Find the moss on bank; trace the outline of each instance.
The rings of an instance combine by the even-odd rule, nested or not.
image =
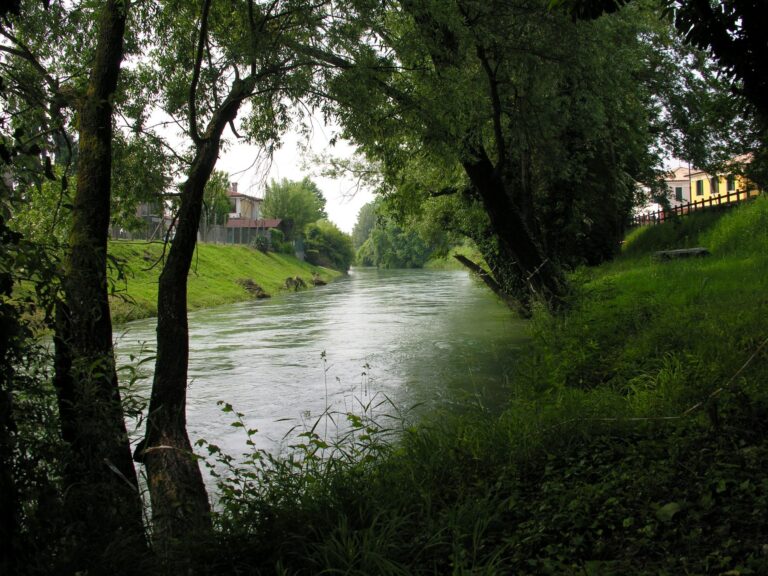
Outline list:
[[[246,300],[252,297],[248,290],[238,281],[250,280],[262,287],[266,292],[273,295],[284,289],[285,278],[299,276],[308,282],[316,272],[325,282],[340,275],[337,271],[310,265],[289,255],[261,252],[247,246],[203,244],[198,244],[190,271],[188,285],[188,309],[209,307]],[[117,266],[112,266],[110,277],[116,293],[111,300],[112,316],[117,323],[156,315],[158,278],[162,268],[163,244],[159,242],[111,241],[109,247],[110,256],[115,259]]]

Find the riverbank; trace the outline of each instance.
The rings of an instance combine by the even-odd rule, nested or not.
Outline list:
[[[199,564],[244,573],[445,574],[768,574],[768,360],[766,319],[768,308],[768,198],[722,214],[704,214],[633,232],[627,239],[622,257],[609,265],[572,274],[573,292],[568,313],[555,319],[539,310],[530,325],[532,342],[512,381],[508,406],[499,417],[485,412],[439,413],[405,429],[397,444],[382,443],[390,422],[360,421],[356,438],[331,447],[339,457],[329,461],[318,457],[327,442],[309,433],[293,457],[252,459],[261,472],[253,477],[251,467],[241,469],[222,494],[219,541],[215,545],[194,547]],[[702,245],[712,256],[693,260],[658,262],[652,256],[654,250]]]
[[[325,283],[341,275],[338,271],[311,265],[286,254],[264,253],[247,246],[206,244],[197,245],[188,280],[188,309],[192,310],[247,300],[255,297],[250,282],[258,285],[268,294],[273,295],[286,290],[285,283],[286,278],[300,276],[310,287],[313,274],[317,274]],[[118,267],[110,266],[110,277],[115,292],[111,300],[112,320],[117,323],[155,316],[157,312],[157,290],[159,274],[162,268],[163,242],[116,241],[112,240],[109,245],[109,254],[118,262]]]

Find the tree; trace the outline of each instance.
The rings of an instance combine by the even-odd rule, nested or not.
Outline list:
[[[25,183],[35,180],[34,173],[24,173],[39,159],[40,175],[49,180],[60,178],[63,192],[68,188],[67,167],[55,174],[51,157],[74,159],[74,143],[69,133],[70,109],[76,111],[78,136],[76,184],[71,207],[71,225],[62,259],[62,298],[57,305],[55,336],[55,386],[57,394],[61,435],[70,452],[64,460],[64,503],[70,530],[68,545],[70,569],[109,572],[125,568],[124,563],[145,551],[142,508],[135,471],[132,463],[115,368],[108,298],[106,246],[110,212],[111,188],[113,102],[124,52],[124,38],[130,3],[108,0],[75,15],[73,7],[57,5],[48,10],[31,1],[22,7],[22,17],[0,24],[0,31],[5,41],[0,49],[7,57],[2,68],[14,82],[7,95],[10,108],[20,113],[11,117],[17,125],[16,135],[26,133],[30,164],[13,165],[14,177]],[[76,47],[71,41],[73,29],[80,37]],[[82,32],[74,22],[87,25]]]
[[[58,391],[63,437],[72,447],[74,455],[67,471],[72,483],[67,494],[83,548],[79,553],[98,566],[115,560],[103,557],[108,548],[118,545],[125,550],[141,549],[144,536],[141,503],[126,430],[115,369],[107,284],[107,241],[110,210],[112,143],[112,96],[116,91],[119,71],[123,56],[123,39],[129,4],[115,0],[107,0],[101,9],[97,26],[98,34],[94,61],[86,91],[79,104],[77,187],[73,200],[71,232],[63,282],[65,301],[59,308],[56,335],[56,387]]]
[[[742,85],[736,87],[737,92],[742,93],[755,107],[764,126],[768,126],[768,100],[766,96],[768,89],[768,45],[765,40],[764,25],[768,17],[768,6],[758,0],[723,0],[714,5],[710,2],[702,0],[666,0],[674,13],[675,26],[694,45],[713,54],[725,72],[741,81]]]
[[[137,216],[137,209],[141,203],[150,205],[154,214],[162,214],[166,191],[171,187],[175,169],[174,160],[167,155],[160,143],[126,131],[117,130],[113,139],[113,153],[112,176],[113,190],[110,213],[111,226],[131,231],[145,231],[147,223]]]
[[[371,202],[361,207],[359,211],[356,223],[353,229],[352,235],[353,245],[357,251],[368,238],[376,223],[377,217],[375,204]]]
[[[227,221],[228,215],[232,210],[230,201],[228,196],[229,184],[229,176],[226,172],[220,171],[214,171],[205,187],[202,224],[204,230],[213,225],[224,225]]]
[[[561,269],[593,251],[583,243],[586,238],[600,235],[600,258],[615,251],[632,204],[636,180],[647,180],[661,164],[653,146],[658,113],[643,78],[652,48],[642,35],[655,33],[648,17],[642,13],[584,23],[548,11],[546,2],[490,2],[410,0],[384,16],[374,11],[365,23],[365,33],[387,48],[363,52],[353,58],[339,58],[325,51],[320,55],[343,71],[330,80],[332,93],[342,105],[339,115],[348,135],[368,157],[382,162],[390,188],[408,190],[403,184],[415,176],[414,165],[432,164],[444,167],[445,177],[432,189],[409,188],[418,198],[460,193],[481,203],[489,219],[478,243],[499,283],[528,309],[536,297],[557,310],[568,292]],[[580,255],[571,253],[570,246],[585,246]],[[602,228],[592,225],[601,218]],[[559,240],[563,230],[570,236]]]
[[[391,220],[382,222],[374,228],[368,238],[357,252],[358,262],[362,265],[389,269],[400,268],[421,268],[430,258],[432,251],[420,237],[417,231],[413,229],[404,229]]]
[[[704,143],[710,139],[709,135],[719,124],[728,126],[727,134],[747,134],[746,138],[737,138],[730,151],[731,170],[733,154],[745,151],[738,147],[746,148],[754,157],[748,171],[753,179],[763,184],[768,183],[768,100],[765,96],[768,84],[768,49],[763,28],[768,15],[768,4],[759,0],[724,0],[714,3],[707,0],[662,0],[656,5],[663,15],[670,16],[680,36],[692,46],[712,56],[717,63],[718,73],[714,79],[707,71],[701,55],[693,62],[687,57],[681,71],[685,77],[686,67],[695,71],[689,80],[699,84],[699,89],[674,92],[663,86],[661,93],[668,92],[666,104],[674,116],[671,128],[682,133],[684,141],[675,151],[683,150],[681,157],[715,171],[723,168],[723,157],[711,159],[711,154]],[[634,0],[549,0],[552,9],[563,9],[578,19],[595,19],[606,13],[612,13],[632,4]],[[736,97],[727,101],[721,97],[726,90]],[[719,84],[714,92],[705,84]],[[702,136],[702,126],[708,127],[709,132]],[[750,105],[744,106],[742,98]],[[703,107],[700,99],[704,95]]]
[[[348,270],[354,259],[354,251],[351,237],[343,232],[334,224],[327,220],[319,220],[308,225],[305,229],[305,251],[307,261],[315,265],[328,267],[344,272]]]
[[[266,190],[263,205],[263,212],[266,217],[282,219],[284,223],[286,240],[294,240],[302,236],[305,227],[309,224],[327,217],[325,210],[325,199],[318,187],[313,181],[307,177],[300,181],[290,181],[286,179],[279,181],[271,181]]]
[[[135,71],[141,77],[147,76],[145,99],[161,107],[175,125],[181,126],[190,143],[185,180],[181,187],[174,236],[159,281],[156,362],[145,437],[133,456],[146,464],[153,516],[153,536],[158,550],[171,561],[175,558],[174,545],[180,538],[211,531],[210,508],[199,468],[186,431],[186,396],[189,347],[186,297],[187,279],[196,243],[197,232],[202,213],[205,188],[213,172],[226,128],[272,150],[291,119],[288,104],[311,92],[314,64],[288,47],[297,38],[311,37],[318,30],[337,25],[323,3],[310,4],[296,0],[252,1],[234,6],[203,0],[200,11],[187,1],[171,0],[154,21],[152,44],[164,49],[150,51],[147,61]],[[249,112],[237,129],[234,122],[247,101]]]
[[[430,259],[436,246],[445,253],[447,249],[443,234],[429,227],[422,218],[414,215],[400,214],[389,205],[394,198],[380,198],[362,207],[352,236],[357,231],[361,238],[361,232],[367,229],[365,236],[356,252],[356,260],[360,265],[384,268],[420,268]],[[426,241],[422,234],[424,230],[429,234],[430,244]]]

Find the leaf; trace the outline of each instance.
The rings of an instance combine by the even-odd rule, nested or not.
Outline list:
[[[677,502],[671,502],[656,510],[656,517],[661,521],[666,523],[671,522],[673,518],[682,508],[681,504]]]

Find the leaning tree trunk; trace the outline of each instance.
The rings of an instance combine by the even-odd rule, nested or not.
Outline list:
[[[503,180],[482,148],[472,150],[472,156],[461,161],[466,173],[479,194],[490,219],[491,226],[499,240],[499,249],[504,260],[514,262],[520,273],[521,279],[528,288],[530,295],[543,301],[552,309],[557,309],[562,305],[565,294],[566,286],[562,272],[556,264],[546,256],[507,191]]]
[[[145,441],[135,457],[146,464],[153,518],[153,536],[156,548],[167,560],[173,561],[175,544],[191,535],[205,533],[211,530],[210,507],[200,470],[186,431],[186,396],[189,349],[187,311],[187,279],[196,244],[205,187],[217,161],[221,136],[227,124],[235,118],[242,101],[253,90],[254,80],[250,77],[235,82],[227,98],[211,119],[207,130],[196,144],[196,154],[187,179],[183,186],[175,234],[159,282],[156,362]]]
[[[561,307],[566,287],[564,277],[559,267],[544,254],[540,239],[536,234],[529,177],[523,177],[516,187],[502,176],[503,166],[508,160],[503,130],[502,111],[499,89],[500,83],[488,61],[482,45],[477,45],[477,53],[480,63],[488,75],[497,159],[497,166],[492,162],[482,145],[474,144],[470,133],[465,134],[460,160],[466,174],[479,195],[490,220],[491,228],[498,238],[501,259],[514,264],[519,272],[519,281],[514,283],[523,287],[516,295],[524,309],[530,310],[532,299],[543,301],[551,310]],[[451,81],[447,71],[463,65],[459,52],[458,36],[452,28],[453,23],[437,17],[430,4],[408,0],[403,2],[404,10],[411,15],[427,46],[437,76],[447,83]]]
[[[79,151],[77,183],[72,212],[73,219],[63,277],[64,300],[57,311],[55,378],[63,438],[70,446],[71,452],[66,459],[65,480],[65,504],[72,533],[73,569],[96,573],[124,572],[135,564],[132,558],[145,549],[141,502],[122,409],[115,368],[107,284],[107,246],[111,185],[112,100],[116,87],[123,54],[123,43],[128,1],[108,0],[101,9],[95,58],[87,90],[79,105]]]

